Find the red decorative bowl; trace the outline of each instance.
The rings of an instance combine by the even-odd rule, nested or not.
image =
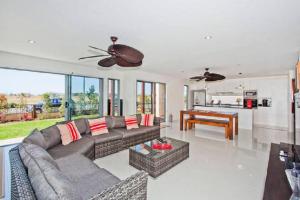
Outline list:
[[[162,150],[168,150],[172,149],[172,145],[171,144],[167,144],[163,143],[164,144],[157,143],[159,144],[153,144],[152,147],[153,149]]]

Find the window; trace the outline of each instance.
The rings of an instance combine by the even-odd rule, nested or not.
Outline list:
[[[152,88],[152,84],[151,82],[137,81],[137,113],[153,113],[153,105]]]
[[[121,114],[121,110],[120,93],[120,80],[114,79],[108,79],[108,115],[115,116],[120,116]]]
[[[65,75],[45,73],[7,69],[0,69],[0,140],[26,136],[35,128],[42,129],[64,120],[65,112],[64,102],[65,100]]]
[[[166,85],[163,83],[157,83],[142,81],[137,81],[137,101],[136,99],[137,104],[136,107],[137,113],[151,113],[156,115],[154,116],[161,117],[163,121],[164,119],[165,121],[166,106]]]
[[[189,94],[189,86],[188,85],[184,85],[184,109],[187,110],[189,105],[188,106]]]

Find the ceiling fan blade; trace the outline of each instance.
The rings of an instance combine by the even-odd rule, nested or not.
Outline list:
[[[144,56],[140,51],[134,48],[130,47],[126,45],[118,44],[113,44],[115,45],[110,45],[108,49],[109,52],[114,52],[116,56],[120,57],[127,62],[132,63],[139,63],[143,60]]]
[[[98,50],[103,51],[107,53],[110,53],[107,51],[93,46],[88,46],[88,47]]]
[[[217,81],[216,79],[209,77],[204,79],[206,80],[204,81],[208,82]]]
[[[94,55],[96,56],[92,56],[82,57],[77,60],[80,60],[89,58],[93,58],[107,56],[111,56],[109,55]]]
[[[98,64],[99,66],[106,67],[110,67],[116,64],[116,62],[117,62],[115,57],[108,57],[110,58],[105,58],[99,61]]]
[[[210,73],[209,76],[209,78],[212,78],[216,80],[221,80],[225,79],[225,76],[218,74],[214,73]]]
[[[142,61],[141,61],[138,63],[132,63],[128,62],[125,60],[119,57],[116,57],[117,66],[118,65],[122,67],[137,67],[141,65],[142,65]]]
[[[189,78],[193,80],[197,79],[201,80],[205,78],[204,76],[197,76]]]

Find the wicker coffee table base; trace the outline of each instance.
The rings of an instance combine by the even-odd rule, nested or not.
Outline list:
[[[176,165],[189,157],[189,144],[187,143],[182,147],[175,150],[173,152],[167,153],[162,156],[158,158],[156,158],[148,157],[139,153],[138,153],[131,149],[129,149],[129,164],[134,167],[140,170],[143,170],[149,173],[149,175],[155,178],[162,174]]]

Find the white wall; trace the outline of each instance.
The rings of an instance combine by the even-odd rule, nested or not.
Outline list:
[[[125,113],[132,114],[136,112],[136,80],[142,80],[156,82],[166,83],[167,96],[166,99],[167,105],[166,110],[167,116],[166,114],[167,119],[170,113],[171,115],[172,113],[174,121],[179,119],[179,111],[183,109],[184,105],[183,91],[183,87],[185,83],[185,79],[175,79],[171,77],[147,72],[139,71],[132,71],[125,74],[124,75],[123,87],[125,103],[126,106]]]
[[[79,64],[34,57],[0,51],[0,67],[31,70],[56,73],[80,75],[103,78],[104,80],[104,103],[103,107],[105,115],[107,112],[107,85],[108,83],[107,78],[111,78],[120,79],[121,85],[121,90],[120,95],[124,102],[124,115],[136,113],[136,80],[142,80],[166,83],[167,89],[167,109],[167,117],[171,112],[173,115],[175,120],[179,118],[179,111],[184,107],[183,90],[184,80],[173,77],[142,71],[141,68],[135,69],[123,69],[118,67],[114,67],[107,69],[99,69],[95,66],[88,66]]]
[[[208,93],[219,92],[243,92],[237,88],[240,84],[244,86],[246,90],[249,89],[256,89],[258,92],[258,98],[268,97],[272,98],[272,107],[268,108],[264,107],[260,107],[256,110],[254,110],[254,125],[288,128],[289,125],[288,120],[289,105],[288,100],[288,76],[276,76],[274,77],[260,77],[252,78],[232,79],[228,79],[223,81],[210,83],[207,84],[208,89]],[[191,90],[196,89],[202,89],[206,86],[204,82],[190,84]]]

